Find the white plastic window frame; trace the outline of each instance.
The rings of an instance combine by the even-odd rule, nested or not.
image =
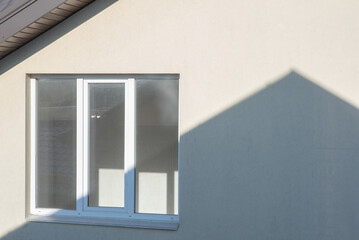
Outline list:
[[[177,230],[179,223],[179,219],[178,215],[155,214],[147,214],[135,213],[135,123],[136,119],[135,114],[135,79],[131,78],[121,79],[122,78],[80,77],[76,77],[77,87],[77,109],[76,118],[77,124],[76,162],[76,210],[70,210],[50,208],[36,208],[36,193],[37,181],[36,176],[37,128],[36,124],[37,120],[37,82],[39,78],[31,78],[30,83],[31,93],[30,106],[31,110],[30,115],[30,147],[31,151],[30,162],[30,211],[26,218],[29,221],[66,223],[93,225],[117,226],[160,229]],[[124,208],[100,207],[94,207],[88,206],[88,198],[89,194],[88,185],[89,168],[88,145],[88,85],[96,83],[121,83],[125,84],[125,169],[125,191]],[[59,76],[51,76],[56,79]],[[67,77],[73,80],[73,77]]]

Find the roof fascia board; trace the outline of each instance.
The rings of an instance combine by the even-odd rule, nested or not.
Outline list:
[[[11,0],[6,0],[9,2],[6,2],[3,0],[3,4],[9,4],[9,5],[4,7],[6,8],[1,10],[1,3],[0,4],[0,24],[4,22],[9,18],[16,14],[16,13],[20,11],[28,5],[36,1],[37,0],[20,0],[14,1],[12,5],[11,3],[13,2]],[[1,0],[0,1],[1,2]]]
[[[67,0],[36,0],[34,3],[28,6],[8,19],[0,25],[0,43],[4,42],[4,41],[18,32],[24,28],[49,12],[53,9],[65,2]]]

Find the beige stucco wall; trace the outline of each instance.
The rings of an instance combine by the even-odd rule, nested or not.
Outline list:
[[[344,181],[345,170],[357,168],[355,160],[359,159],[357,136],[351,133],[357,133],[356,112],[359,105],[359,2],[354,0],[311,0],[272,1],[250,0],[167,1],[163,0],[139,1],[121,0],[107,6],[105,1],[98,1],[4,59],[0,61],[0,215],[0,239],[112,239],[220,239],[340,239],[355,239],[359,237],[357,221],[359,211],[354,202],[359,194],[351,192],[359,182],[354,174]],[[173,232],[166,231],[54,224],[28,223],[25,220],[25,78],[28,73],[180,73],[180,121],[182,140],[179,180],[180,184],[179,203],[180,229]],[[284,159],[296,158],[305,151],[296,141],[301,138],[310,140],[321,154],[318,161],[314,149],[297,167],[298,173]],[[227,115],[238,106],[243,106],[243,113],[255,113],[252,118],[244,122],[246,129],[235,132],[236,124],[244,115]],[[236,143],[246,145],[249,152],[266,152],[254,157],[247,152],[232,152],[226,148]],[[316,203],[316,190],[307,190],[320,181],[319,187],[328,200],[331,196],[337,200]],[[227,159],[247,160],[254,166],[240,176],[243,166],[234,161],[219,164]],[[279,134],[284,134],[287,143],[292,141],[293,145],[283,145],[274,152],[269,144],[278,142]],[[290,212],[303,197],[310,203],[298,205],[309,208]],[[279,79],[296,83],[276,89]],[[218,148],[217,156],[200,144],[206,139],[208,148]],[[282,118],[284,127],[277,131],[273,124]],[[344,158],[349,160],[342,164],[349,168],[343,170],[343,165],[335,163]],[[253,161],[267,155],[269,161],[257,162]],[[310,134],[321,126],[325,126],[316,136]],[[294,70],[301,78],[285,75]],[[311,119],[315,115],[312,121],[306,123],[303,112]],[[289,98],[290,106],[285,98],[277,98],[279,93]],[[314,85],[301,85],[302,78]],[[264,101],[255,100],[257,95],[266,97]],[[285,192],[278,192],[276,185],[284,187]],[[282,107],[288,111],[279,111],[270,107]],[[276,105],[263,106],[272,99]],[[321,164],[329,158],[332,165]],[[256,210],[250,214],[243,208]],[[271,206],[263,197],[274,202]],[[240,137],[248,130],[247,138]],[[265,108],[257,115],[256,109]],[[307,180],[309,185],[299,185]],[[301,210],[309,214],[303,217]],[[317,205],[322,211],[316,213]],[[310,220],[312,227],[305,225]],[[308,110],[312,105],[319,107]],[[268,91],[273,86],[274,92]],[[303,121],[296,120],[303,116]]]

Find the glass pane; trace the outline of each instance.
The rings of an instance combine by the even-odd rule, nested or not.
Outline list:
[[[125,84],[121,83],[93,83],[89,85],[89,114],[88,118],[89,126],[89,157],[90,161],[89,178],[89,206],[114,207],[124,207],[124,134]]]
[[[170,214],[178,214],[178,207],[177,196],[178,190],[177,186],[178,172],[178,80],[137,80],[136,83],[136,187],[136,212],[141,213]]]
[[[71,79],[42,79],[38,81],[38,97],[37,128],[37,164],[36,168],[37,180],[37,186],[36,190],[37,198],[37,207],[42,208],[76,209],[76,81]]]

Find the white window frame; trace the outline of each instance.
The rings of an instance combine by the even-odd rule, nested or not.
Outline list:
[[[118,226],[163,229],[174,230],[178,229],[179,219],[178,215],[154,214],[147,214],[135,213],[135,123],[135,98],[135,78],[83,77],[76,77],[77,87],[77,103],[76,124],[77,130],[76,135],[77,139],[76,148],[76,210],[70,210],[50,208],[36,208],[36,193],[37,181],[36,177],[37,151],[37,138],[36,134],[37,130],[37,84],[38,78],[30,78],[31,95],[30,104],[31,108],[30,119],[30,149],[31,153],[30,160],[30,210],[26,218],[30,221],[52,222]],[[88,118],[88,85],[94,83],[125,83],[125,164],[125,196],[123,208],[105,207],[92,207],[88,206],[88,198],[89,194],[88,187],[89,179],[88,132],[89,125]],[[67,77],[73,80],[75,77]],[[51,76],[54,78],[58,76]]]

